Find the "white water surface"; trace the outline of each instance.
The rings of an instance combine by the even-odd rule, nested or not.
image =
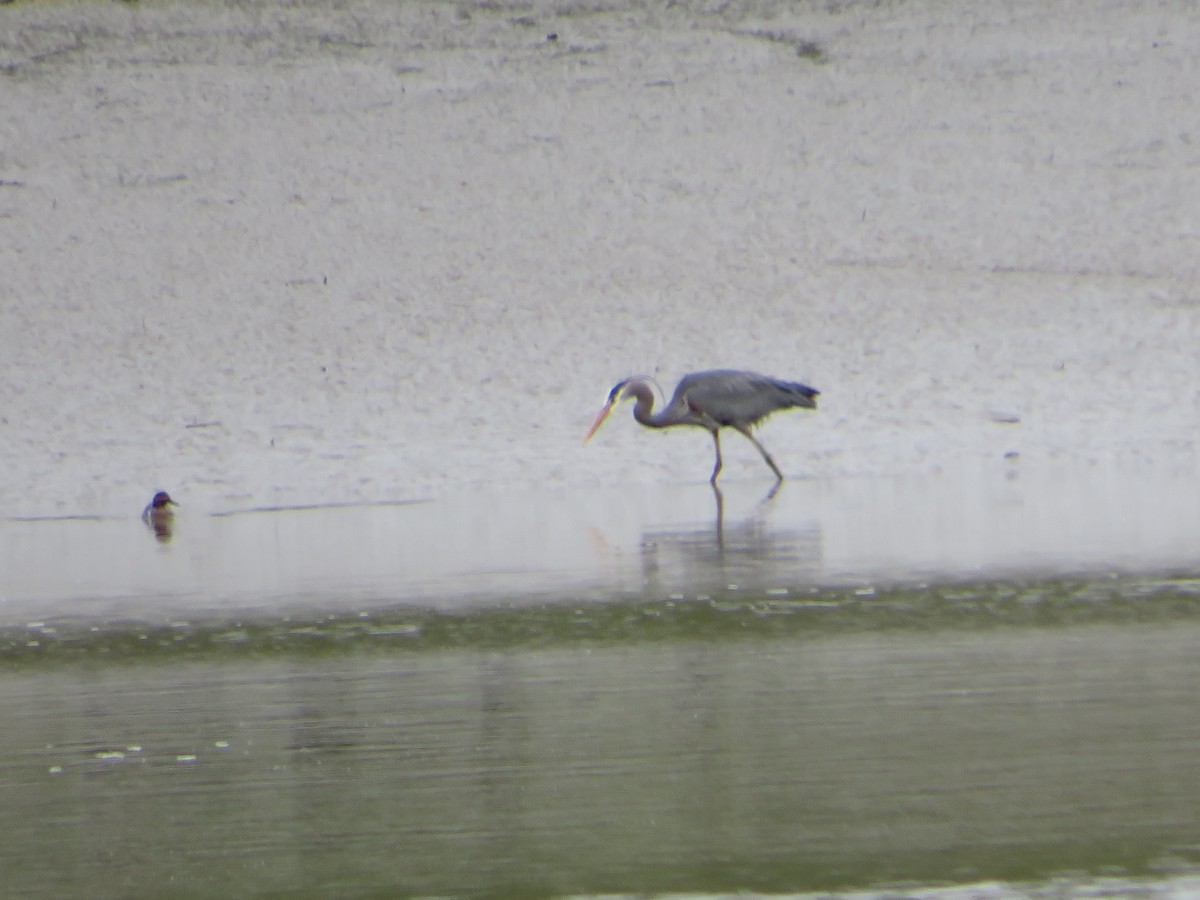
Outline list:
[[[19,625],[63,618],[163,622],[299,612],[350,615],[406,607],[461,609],[552,602],[703,600],[733,595],[789,602],[818,601],[823,590],[852,588],[865,597],[893,585],[1063,578],[1100,579],[1147,572],[1188,579],[1200,568],[1200,514],[1191,473],[1165,474],[1160,468],[1023,471],[1015,465],[1006,470],[899,478],[845,478],[787,482],[771,497],[769,479],[733,482],[716,495],[707,484],[469,493],[429,503],[241,511],[211,517],[182,508],[168,537],[133,519],[24,520],[0,522],[0,624]]]

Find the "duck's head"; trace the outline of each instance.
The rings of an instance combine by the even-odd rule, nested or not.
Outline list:
[[[176,507],[179,505],[164,491],[160,491],[154,495],[150,505],[152,510],[166,510],[170,507]]]

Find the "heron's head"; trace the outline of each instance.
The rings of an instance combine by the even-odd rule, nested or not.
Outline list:
[[[597,416],[584,438],[584,442],[588,441],[601,427],[617,404],[623,400],[636,397],[639,390],[648,391],[644,383],[648,382],[657,384],[648,376],[633,376],[618,382],[610,391],[604,406]]]
[[[599,430],[621,398],[622,392],[629,380],[623,380],[615,385],[610,392],[603,407],[599,412],[584,438],[585,443]]]
[[[617,383],[609,392],[606,402],[606,406],[611,408],[622,400],[633,395],[627,390],[634,378],[627,378]]]

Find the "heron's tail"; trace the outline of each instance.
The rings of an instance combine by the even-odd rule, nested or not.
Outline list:
[[[801,383],[780,381],[775,384],[788,397],[792,406],[813,409],[817,408],[816,398],[820,395],[820,391]]]

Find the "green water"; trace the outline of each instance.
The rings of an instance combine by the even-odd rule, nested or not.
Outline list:
[[[495,605],[471,612],[384,609],[356,614],[217,619],[154,627],[62,621],[7,630],[0,648],[0,757],[4,790],[0,860],[8,896],[531,896],[610,893],[812,892],[996,880],[1017,885],[1102,875],[1134,879],[1193,873],[1200,851],[1200,582],[1182,578],[1128,578],[807,592],[789,596],[720,596],[702,600]]]
[[[1051,626],[1200,620],[1200,579],[1189,577],[1112,577],[899,586],[887,588],[802,588],[764,593],[735,590],[675,599],[635,599],[613,602],[498,602],[462,611],[407,606],[329,613],[293,608],[286,616],[245,611],[225,620],[203,612],[199,621],[180,620],[165,624],[66,618],[0,629],[0,667],[42,666],[67,661],[230,660],[276,656],[307,658],[359,652],[410,652],[456,650],[512,650],[573,645],[708,640],[724,642],[791,638],[813,640],[846,633]]]

